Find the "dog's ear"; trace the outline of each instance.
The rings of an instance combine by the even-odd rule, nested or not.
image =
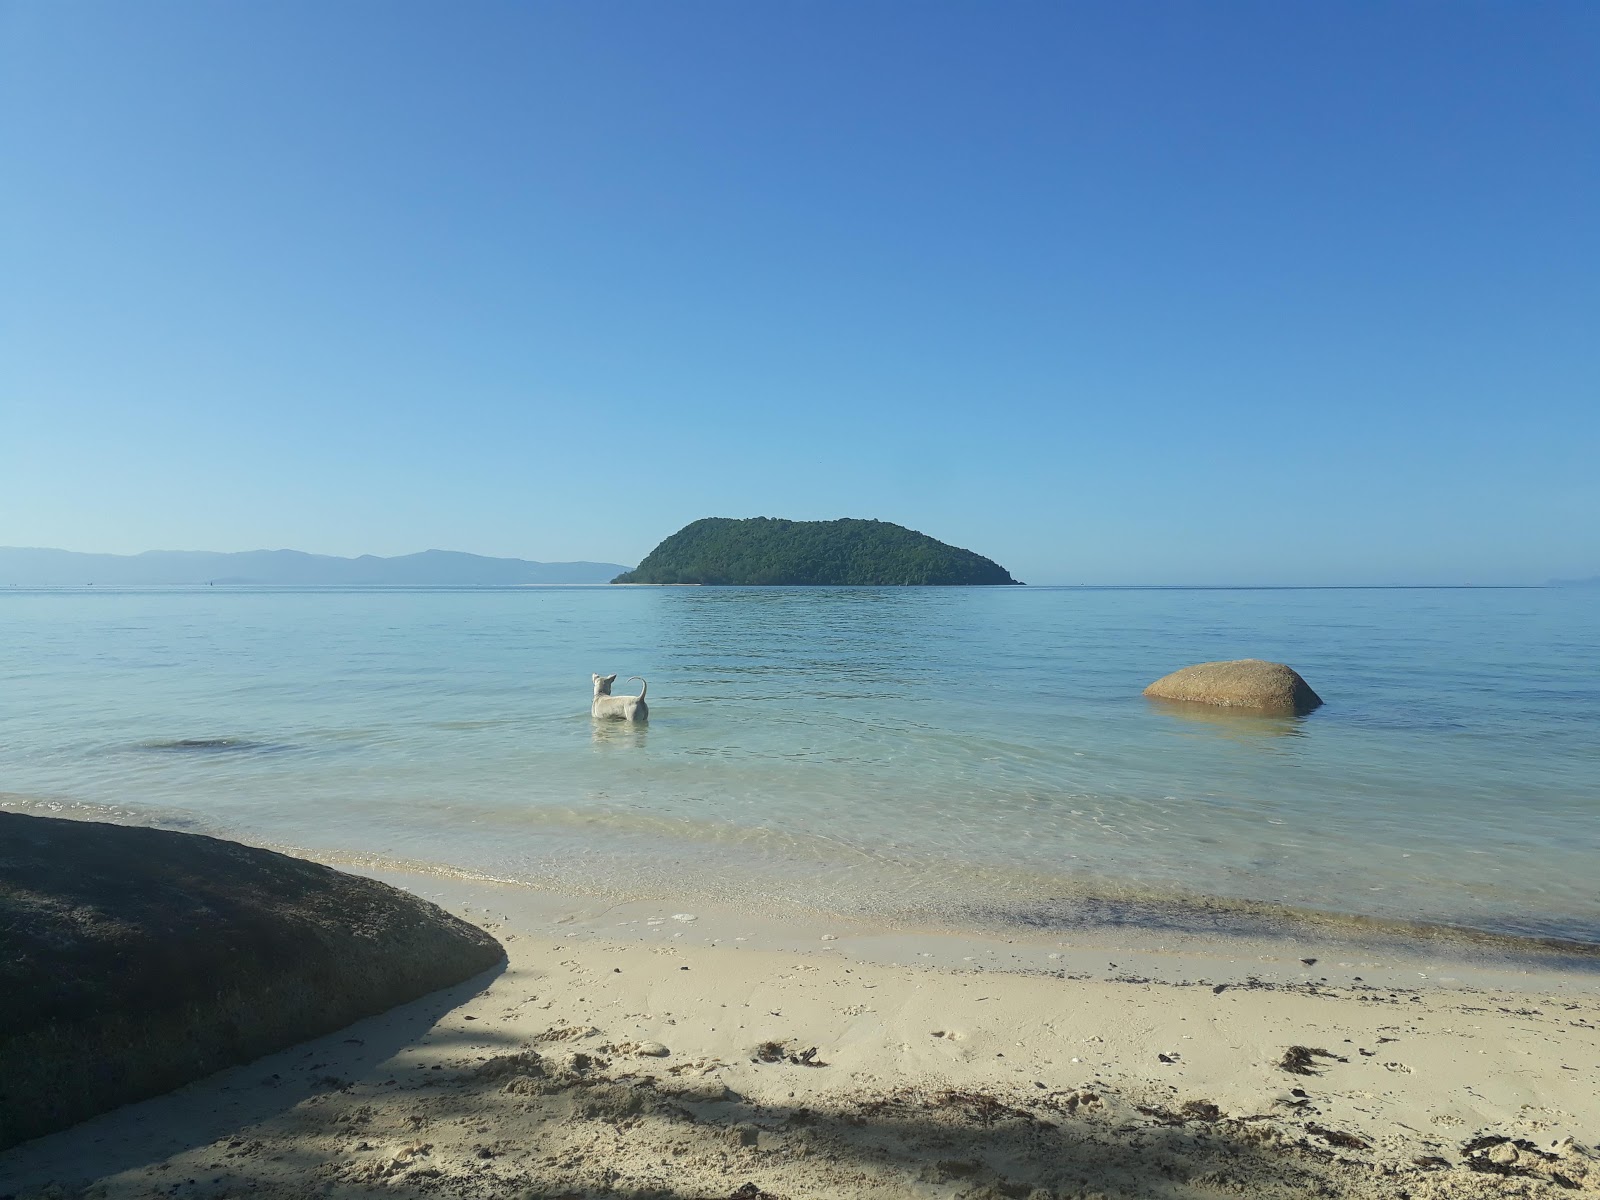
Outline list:
[[[610,683],[614,683],[617,678],[617,674],[612,674],[612,675],[605,677],[605,682]]]

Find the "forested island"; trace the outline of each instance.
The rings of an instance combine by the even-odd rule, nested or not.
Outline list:
[[[708,518],[696,521],[664,540],[633,570],[615,577],[614,584],[686,584],[784,586],[840,586],[1013,585],[1019,582],[994,561],[898,525],[876,520],[795,521],[763,517],[746,519]]]

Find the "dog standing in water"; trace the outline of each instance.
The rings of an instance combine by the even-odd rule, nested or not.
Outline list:
[[[645,701],[647,682],[641,677],[629,677],[630,681],[636,679],[641,683],[641,692],[636,696],[611,696],[611,688],[618,677],[614,674],[605,677],[592,673],[593,693],[591,712],[592,718],[607,718],[624,720],[632,722],[646,722],[648,718],[648,707]]]

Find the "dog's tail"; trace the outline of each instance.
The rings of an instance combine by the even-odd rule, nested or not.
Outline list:
[[[647,689],[647,683],[642,677],[634,676],[625,681],[631,681],[637,679],[641,684],[641,691],[637,699],[644,700]]]

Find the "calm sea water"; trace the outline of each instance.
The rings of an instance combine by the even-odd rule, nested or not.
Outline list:
[[[119,816],[322,851],[416,862],[624,895],[730,899],[760,907],[1070,922],[1275,906],[1600,941],[1600,592],[1575,590],[585,589],[351,590],[344,589],[0,590],[0,788],[7,806]],[[1328,704],[1301,720],[1184,713],[1143,700],[1144,684],[1188,662],[1250,656],[1285,660],[1300,669]],[[588,715],[590,671],[649,678],[649,727],[593,724]]]

